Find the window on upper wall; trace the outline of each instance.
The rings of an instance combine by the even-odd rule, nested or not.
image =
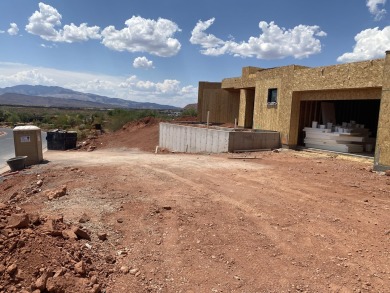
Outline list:
[[[268,88],[268,93],[267,104],[270,105],[276,105],[277,103],[277,88],[270,88],[269,90]]]

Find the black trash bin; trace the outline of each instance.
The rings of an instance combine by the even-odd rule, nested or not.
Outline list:
[[[72,149],[76,148],[77,140],[77,132],[71,131],[54,130],[52,131],[47,132],[47,146],[48,150],[65,150]]]
[[[26,162],[27,156],[19,156],[9,159],[6,161],[10,168],[12,172],[22,170],[25,168],[25,164]]]
[[[77,144],[77,132],[73,132],[67,132],[65,135],[65,148],[66,150],[71,149],[75,149]]]

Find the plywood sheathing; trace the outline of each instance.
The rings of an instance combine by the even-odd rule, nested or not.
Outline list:
[[[241,89],[240,92],[239,117],[238,115],[238,126],[248,128],[252,128],[253,122],[254,101],[255,95],[255,90],[253,89]]]
[[[377,141],[376,146],[375,158],[375,162],[381,169],[385,169],[390,168],[390,51],[387,51],[383,71],[383,82],[380,109],[378,125]]]
[[[234,78],[226,78],[222,80],[222,83],[221,88],[224,89],[237,89],[244,88],[242,84],[242,78],[240,77],[236,77]],[[253,84],[255,83],[255,79],[253,79]]]
[[[257,67],[253,67],[249,66],[250,67],[243,67],[242,70],[242,76],[240,77],[228,78],[223,79],[221,88],[224,89],[234,89],[249,88],[253,88],[255,87],[256,77],[256,73],[265,69],[262,69]]]
[[[310,68],[294,65],[264,70],[258,71],[256,75],[256,95],[255,102],[254,123],[253,128],[260,129],[280,131],[281,135],[282,144],[287,144],[293,147],[297,142],[297,130],[299,118],[299,99],[293,98],[294,92],[305,92],[310,91],[311,99],[322,100],[340,99],[334,95],[339,93],[342,99],[355,99],[355,94],[362,97],[368,92],[360,93],[356,89],[374,88],[372,98],[377,98],[380,96],[379,92],[382,85],[382,80],[384,61],[383,59],[376,60],[337,65],[324,67]],[[278,88],[278,103],[276,107],[271,107],[267,105],[268,88]],[[345,92],[327,92],[333,90],[345,90]],[[321,91],[319,94],[313,94],[317,91]],[[348,94],[348,90],[354,91]],[[296,98],[300,95],[294,95]]]
[[[292,80],[294,69],[294,65],[259,71],[256,77],[256,88],[254,108],[253,128],[266,130],[279,131],[281,135],[281,144],[288,144],[288,134],[290,122],[292,87]],[[277,105],[271,106],[267,104],[268,94],[268,90],[271,88],[277,88],[278,91],[277,96]]]
[[[294,78],[293,91],[299,91],[322,90],[341,89],[364,88],[381,87],[382,85],[384,58],[375,60],[351,63],[329,66],[303,69],[294,71]]]
[[[264,69],[257,67],[247,66],[242,68],[242,77],[245,78],[252,77],[256,77],[256,73],[259,71],[264,70]]]
[[[234,123],[235,119],[238,118],[240,96],[239,98],[239,91],[231,91],[223,90],[219,88],[208,87],[208,84],[203,84],[201,101],[200,106],[198,103],[198,119],[202,122],[207,122],[207,112],[209,111],[210,115],[209,118],[209,122],[216,123]]]
[[[300,99],[311,100],[334,100],[377,99],[388,95],[388,92],[381,94],[384,72],[389,76],[389,71],[384,69],[385,65],[385,59],[376,60],[366,61],[322,67],[310,68],[302,66],[292,65],[283,67],[264,69],[247,67],[243,68],[241,77],[227,78],[222,81],[221,88],[237,94],[242,89],[250,89],[255,88],[255,95],[253,119],[253,128],[258,129],[280,131],[282,144],[296,145],[299,121]],[[269,88],[278,88],[278,101],[276,106],[267,105],[268,92]],[[389,133],[384,129],[389,129],[390,122],[381,117],[383,129],[382,142],[388,149]],[[245,118],[246,101],[242,94],[239,121],[241,125],[245,124]],[[381,111],[386,114],[381,116],[389,116],[390,98],[381,104]],[[213,108],[217,110],[218,106],[214,104]],[[203,94],[201,99],[205,100]],[[237,109],[232,106],[233,111]],[[390,151],[385,151],[390,155]],[[390,161],[390,156],[386,161]]]
[[[221,83],[219,82],[209,82],[201,81],[199,82],[198,91],[198,103],[197,107],[198,117],[198,121],[202,121],[207,118],[205,117],[207,116],[203,117],[202,114],[204,111],[204,90],[207,89],[216,89],[216,90],[221,88]],[[207,114],[207,109],[206,112]]]

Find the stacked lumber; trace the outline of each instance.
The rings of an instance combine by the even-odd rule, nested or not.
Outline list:
[[[360,153],[364,151],[364,147],[369,144],[373,143],[372,139],[368,137],[372,134],[370,133],[369,129],[357,127],[358,128],[350,128],[332,127],[327,129],[323,128],[318,128],[306,127],[302,130],[306,133],[304,141],[305,146],[311,148],[315,148],[333,151],[349,153]]]

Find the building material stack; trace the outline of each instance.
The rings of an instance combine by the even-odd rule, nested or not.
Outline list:
[[[330,122],[326,125],[319,125],[317,128],[317,122],[313,121],[312,127],[305,127],[303,130],[306,134],[304,141],[306,147],[321,149],[339,152],[352,153],[372,152],[373,145],[375,145],[375,139],[369,137],[372,133],[362,125],[356,124],[353,120],[349,123],[343,122],[342,126],[333,126]]]

